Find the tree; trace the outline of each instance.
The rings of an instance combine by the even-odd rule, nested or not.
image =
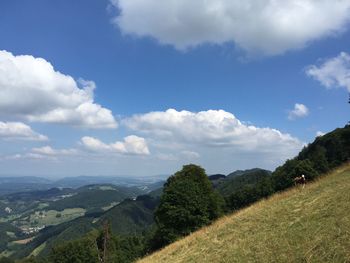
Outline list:
[[[299,161],[295,167],[292,172],[294,178],[301,175],[304,174],[307,180],[312,180],[316,178],[319,174],[313,167],[313,163],[308,159],[304,159],[306,160]]]
[[[183,169],[172,176],[165,183],[159,206],[155,212],[155,220],[158,227],[153,242],[156,243],[154,248],[158,248],[174,241],[179,237],[187,235],[201,227],[208,224],[213,220],[217,218],[222,214],[223,202],[222,197],[214,191],[204,169],[196,165],[191,164],[183,166]]]
[[[317,145],[316,145],[313,151],[312,153],[311,151],[309,158],[313,165],[313,168],[318,172],[321,174],[325,173],[329,171],[329,165],[326,156],[327,151],[326,150],[323,146]]]
[[[11,259],[6,257],[1,257],[0,259],[0,263],[14,263],[14,260]]]
[[[94,263],[98,262],[98,256],[97,247],[94,239],[88,238],[85,238],[74,241],[70,241],[62,244],[53,248],[50,255],[50,262],[57,263],[73,263],[71,262],[80,263]]]

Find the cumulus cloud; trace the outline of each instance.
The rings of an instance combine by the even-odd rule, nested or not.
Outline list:
[[[27,125],[23,123],[19,122],[1,122],[0,120],[0,138],[7,139],[23,140],[44,141],[49,139],[45,136],[34,131]]]
[[[266,128],[261,128],[250,125],[245,125],[232,114],[223,110],[211,110],[198,112],[180,111],[169,109],[164,112],[152,112],[133,116],[123,120],[123,124],[135,131],[140,132],[157,140],[165,142],[164,144],[177,142],[189,147],[228,147],[237,152],[255,152],[278,153],[282,156],[286,156],[290,157],[294,154],[304,145],[297,139],[288,134],[282,133],[276,129]],[[193,152],[192,157],[195,157]]]
[[[34,160],[41,161],[39,160],[52,161],[58,161],[61,157],[70,156],[74,156],[78,154],[80,152],[76,149],[55,149],[50,146],[42,146],[44,147],[33,148],[28,152],[18,153],[1,157],[0,159],[5,160]]]
[[[153,37],[163,44],[170,44],[181,50],[200,45],[204,43],[221,44],[228,42],[233,42],[241,48],[251,53],[261,53],[267,55],[276,55],[292,49],[304,48],[309,42],[344,31],[350,17],[350,2],[346,0],[335,1],[331,0],[262,0],[258,1],[252,0],[241,1],[237,0],[213,0],[209,1],[199,0],[188,1],[184,0],[109,0],[119,10],[118,15],[112,20],[121,30],[125,34],[129,34],[143,37],[148,36]]]
[[[318,81],[327,88],[346,88],[350,93],[350,55],[345,52],[341,52],[338,56],[326,60],[320,65],[312,65],[306,68],[306,74],[311,77]]]
[[[80,80],[77,82],[71,76],[63,74],[56,70],[49,62],[42,58],[36,58],[30,55],[16,56],[9,52],[5,51],[0,51],[0,113],[3,117],[6,116],[21,118],[34,122],[61,123],[90,128],[117,128],[117,123],[111,111],[94,102],[94,95],[95,83],[91,81]]]
[[[303,104],[296,103],[294,106],[294,109],[289,111],[288,118],[290,120],[294,120],[298,118],[302,118],[308,116],[309,112],[309,109]]]
[[[118,153],[122,154],[141,155],[149,155],[150,153],[145,139],[134,135],[131,135],[124,138],[124,141],[118,141],[114,143],[108,144],[104,143],[98,139],[91,137],[86,136],[81,139],[81,144],[87,149],[94,152],[107,153]]]

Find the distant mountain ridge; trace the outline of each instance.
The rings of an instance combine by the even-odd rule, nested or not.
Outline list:
[[[244,175],[251,174],[259,172],[264,171],[267,173],[271,174],[272,173],[271,171],[259,168],[251,168],[253,169],[239,170],[235,171],[227,175],[228,178],[232,178]]]
[[[249,187],[254,186],[268,177],[271,176],[272,172],[267,170],[258,168],[243,170],[239,170],[229,174],[224,180],[218,182],[213,186],[224,196],[226,196],[234,193],[244,187]]]
[[[151,191],[159,187],[156,185],[163,181],[168,177],[165,175],[161,175],[157,176],[139,176],[135,177],[117,176],[85,176],[67,177],[56,180],[33,176],[0,176],[0,196],[2,195],[20,192],[32,191],[39,190],[46,190],[52,188],[78,188],[86,185],[99,184],[111,184],[120,186],[131,187],[133,186],[136,187],[144,188],[145,191]]]

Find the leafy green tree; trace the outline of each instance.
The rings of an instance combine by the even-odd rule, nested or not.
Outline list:
[[[308,159],[304,159],[306,160],[298,161],[292,172],[292,176],[295,177],[304,174],[307,180],[312,180],[316,178],[319,174],[313,167],[313,163]]]
[[[87,238],[83,238],[78,240],[67,242],[61,245],[54,247],[50,255],[50,262],[57,263],[73,263],[71,262],[80,263],[94,263],[98,262],[98,252],[96,244],[94,239]]]
[[[319,173],[325,173],[329,171],[329,166],[326,155],[327,151],[326,150],[323,146],[317,145],[316,144],[314,151],[310,154],[309,158],[312,163],[314,169]]]
[[[1,257],[0,259],[0,263],[13,263],[15,262],[11,259],[6,257]]]
[[[153,242],[160,247],[165,245],[174,241],[179,237],[187,235],[201,227],[208,224],[213,220],[217,218],[222,214],[223,200],[213,189],[204,169],[196,165],[191,164],[183,166],[182,170],[176,173],[168,179],[164,186],[163,193],[161,197],[160,204],[155,213],[155,218],[158,228]]]
[[[141,236],[128,236],[122,237],[118,236],[114,236],[113,238],[114,246],[115,250],[112,255],[113,259],[114,260],[110,262],[117,263],[129,263],[133,262],[138,258],[140,258],[145,255],[145,241],[143,237]]]
[[[279,167],[273,172],[272,177],[272,184],[274,187],[274,191],[280,191],[292,186],[293,184],[293,179],[296,175],[294,171],[294,170],[298,163],[298,159],[294,158],[295,159],[287,160],[284,165]]]
[[[15,262],[17,263],[50,263],[44,258],[39,258],[32,256],[30,256],[30,257],[22,259],[23,260],[17,261]],[[0,262],[2,263],[1,260]]]

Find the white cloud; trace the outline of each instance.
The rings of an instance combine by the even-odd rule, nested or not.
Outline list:
[[[170,154],[166,153],[160,153],[156,155],[157,157],[158,158],[163,161],[178,161],[178,156],[177,158],[174,154],[168,153]]]
[[[159,153],[156,156],[156,157],[164,161],[177,161],[190,162],[192,161],[200,158],[200,154],[196,152],[187,150],[183,150],[178,153],[177,154],[175,150],[175,153],[163,153],[165,152]]]
[[[316,133],[316,137],[325,136],[323,135],[327,134],[321,131],[317,131]]]
[[[239,121],[233,114],[222,110],[209,110],[196,113],[187,111],[177,111],[172,108],[164,112],[152,112],[133,116],[127,119],[123,120],[123,124],[135,131],[140,132],[149,136],[160,145],[161,140],[166,146],[168,142],[175,143],[181,143],[184,147],[199,148],[220,146],[223,151],[225,147],[237,153],[249,152],[252,153],[264,152],[268,154],[272,153],[290,157],[298,151],[304,145],[299,140],[288,134],[285,134],[275,129],[267,128],[259,128],[252,125],[248,126]]]
[[[22,160],[28,160],[41,161],[45,160],[46,161],[57,161],[57,158],[54,156],[45,155],[36,153],[29,152],[27,153],[19,153],[11,155],[4,156],[0,158],[0,160],[15,160],[13,161]]]
[[[350,2],[346,0],[335,1],[331,0],[247,0],[243,1],[237,0],[194,0],[190,1],[184,0],[109,0],[119,10],[118,15],[112,20],[121,30],[125,34],[129,34],[143,37],[148,36],[153,37],[163,44],[170,44],[181,50],[200,45],[204,43],[221,44],[228,42],[232,42],[250,53],[261,53],[267,55],[274,55],[283,53],[289,50],[303,48],[309,43],[324,37],[335,35],[344,31],[350,17]]]
[[[45,136],[34,131],[27,125],[23,123],[19,122],[1,122],[0,120],[0,138],[8,139],[23,140],[44,141],[49,139]]]
[[[91,137],[86,136],[81,139],[81,144],[87,149],[95,152],[108,153],[133,154],[131,155],[149,155],[150,153],[145,139],[134,135],[131,135],[124,138],[124,141],[118,141],[114,143],[108,144],[104,143],[98,139]]]
[[[309,66],[306,70],[306,74],[311,77],[318,81],[327,88],[346,88],[350,93],[350,55],[345,52],[342,52],[337,56],[324,61],[322,65],[316,66],[318,65],[313,65]]]
[[[181,154],[181,155],[187,159],[196,159],[200,158],[200,154],[196,152],[192,151],[184,150],[186,151],[182,151]]]
[[[50,146],[44,146],[42,147],[37,148],[33,148],[28,152],[18,153],[1,157],[0,159],[5,160],[34,160],[41,161],[39,160],[52,161],[58,161],[60,157],[69,156],[74,156],[78,155],[79,151],[76,149],[55,149]]]
[[[6,51],[0,51],[0,116],[22,118],[34,122],[62,123],[77,126],[91,128],[117,128],[117,123],[111,111],[94,102],[94,95],[95,83],[91,81],[79,80],[79,84],[71,76],[63,74],[55,70],[49,62],[41,58],[37,58],[28,55],[22,56],[15,56],[11,53]]]
[[[79,152],[75,149],[54,149],[50,146],[42,146],[44,147],[34,148],[32,149],[32,153],[43,155],[52,156],[69,155],[74,155],[78,153]]]
[[[146,143],[145,139],[137,136],[132,135],[124,138],[124,142],[117,142],[110,144],[106,144],[99,140],[95,138],[86,136],[81,139],[80,144],[85,148],[77,149],[73,148],[65,149],[55,149],[48,145],[41,147],[32,148],[30,151],[4,156],[0,159],[5,160],[46,160],[50,161],[69,160],[79,161],[83,159],[94,161],[99,156],[93,153],[102,153],[104,158],[106,154],[111,155],[115,153],[129,155],[149,155],[150,153]]]
[[[294,120],[298,118],[302,118],[308,116],[309,112],[309,109],[303,104],[296,103],[294,106],[294,109],[289,111],[288,118],[290,120]]]

